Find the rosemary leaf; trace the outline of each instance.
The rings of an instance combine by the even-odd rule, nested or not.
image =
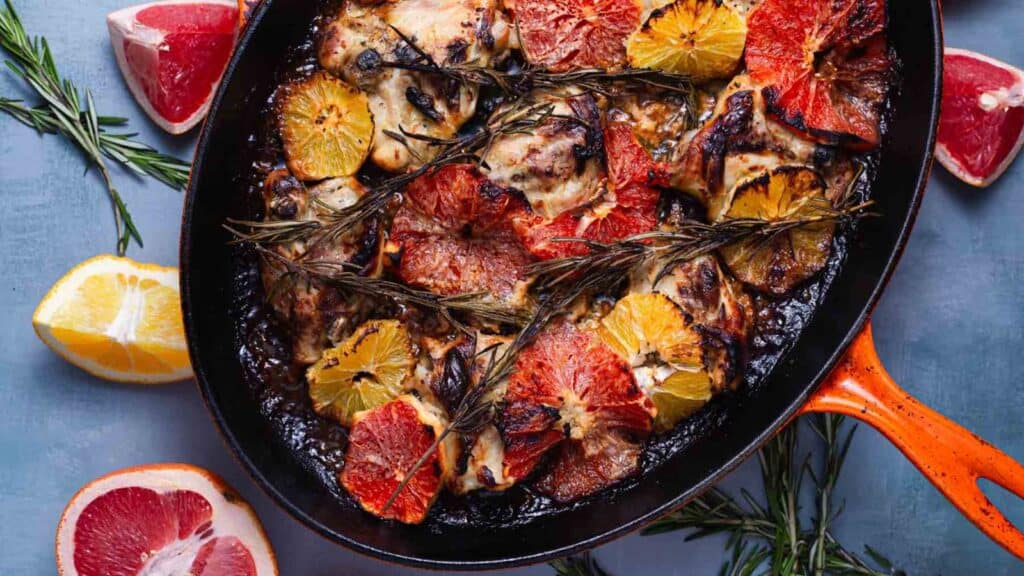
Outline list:
[[[584,553],[551,562],[550,565],[555,571],[556,576],[611,576],[598,563],[590,552],[584,552]]]
[[[59,76],[47,40],[29,37],[10,0],[6,0],[0,12],[0,47],[12,58],[5,62],[8,68],[38,94],[43,103],[32,108],[17,100],[0,98],[0,110],[41,133],[62,135],[77,145],[87,159],[100,173],[111,199],[117,232],[117,252],[123,255],[132,239],[142,246],[141,235],[134,224],[130,213],[115,186],[105,163],[105,158],[118,162],[137,174],[150,176],[181,190],[188,182],[189,165],[175,158],[164,155],[149,147],[134,140],[134,135],[109,133],[104,129],[123,125],[127,122],[122,118],[97,115],[91,93],[85,90],[85,106],[81,101],[81,92],[72,82]]]
[[[801,454],[796,423],[785,429],[758,453],[764,489],[764,506],[745,493],[742,503],[719,490],[712,489],[683,508],[662,518],[643,531],[646,536],[680,530],[688,530],[687,540],[723,533],[731,535],[727,545],[732,554],[719,574],[730,575],[771,574],[889,576],[902,576],[903,572],[893,568],[892,563],[872,548],[866,548],[867,561],[849,551],[838,542],[831,531],[831,525],[839,514],[832,504],[832,492],[838,482],[855,427],[844,431],[844,418],[833,414],[803,418],[815,432],[823,448],[816,459],[812,453]],[[816,509],[809,527],[801,522],[804,474],[814,480]]]

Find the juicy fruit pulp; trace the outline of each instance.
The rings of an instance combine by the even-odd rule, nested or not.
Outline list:
[[[61,576],[135,576],[141,574],[188,574],[196,576],[277,576],[276,562],[257,519],[236,493],[211,474],[187,465],[161,464],[118,471],[87,485],[70,502],[61,519],[57,535],[57,562]]]
[[[637,386],[626,363],[596,337],[567,322],[561,322],[548,328],[537,337],[534,343],[520,354],[506,394],[506,404],[499,426],[506,446],[504,459],[505,477],[519,479],[528,476],[548,451],[563,441],[578,442],[586,457],[596,456],[627,459],[629,465],[621,465],[616,480],[636,470],[638,460],[628,455],[640,452],[631,448],[632,441],[621,443],[613,456],[605,453],[610,434],[643,436],[651,432],[654,407]],[[587,491],[564,496],[566,500],[579,498],[608,485],[590,486]]]
[[[630,38],[627,48],[630,65],[636,68],[649,68],[688,75],[698,82],[724,77],[735,71],[742,56],[746,39],[746,26],[744,18],[727,4],[714,0],[679,0],[655,11],[641,29]]]
[[[411,340],[407,330],[397,320],[369,321],[360,327],[351,336],[338,346],[324,352],[321,359],[307,370],[309,393],[316,411],[334,418],[344,425],[351,425],[355,413],[385,404],[401,394],[403,382],[410,375],[414,362]]]
[[[122,382],[155,383],[179,381],[192,376],[184,334],[176,269],[138,263],[126,258],[100,256],[84,262],[65,275],[46,295],[34,314],[33,325],[39,337],[66,360],[99,377]]]
[[[521,209],[521,201],[508,192],[492,185],[471,165],[449,165],[413,181],[405,191],[405,202],[393,219],[391,239],[400,246],[401,252],[398,274],[405,282],[426,288],[439,294],[452,295],[486,291],[501,299],[511,297],[526,276],[525,269],[531,259],[514,236],[509,218],[511,214]]]
[[[749,32],[746,47],[745,58],[750,77],[761,86],[769,111],[782,121],[824,143],[847,145],[859,149],[877,146],[880,139],[880,108],[886,96],[891,76],[891,63],[885,38],[886,10],[885,0],[765,0],[748,15]]]
[[[364,509],[377,516],[415,525],[423,521],[441,488],[444,474],[443,450],[434,450],[386,511],[384,506],[403,480],[404,475],[431,446],[441,431],[439,426],[425,418],[422,403],[410,396],[404,396],[394,401],[359,415],[350,433],[345,465],[340,478],[342,484]]]
[[[322,72],[306,80],[290,85],[286,88],[281,108],[281,133],[289,170],[297,177],[304,180],[318,180],[335,177],[351,176],[361,167],[369,152],[373,135],[373,120],[366,95],[338,79]]]
[[[535,65],[545,67],[552,71],[564,71],[576,68],[615,68],[625,63],[625,41],[639,24],[640,9],[634,0],[516,0],[514,9],[517,24],[528,60]]]
[[[108,20],[119,63],[133,93],[153,119],[165,129],[176,134],[185,132],[200,120],[224,71],[236,41],[238,8],[230,3],[208,1],[189,3],[156,3],[139,8],[123,10],[110,15]]]
[[[245,576],[256,574],[255,563],[249,550],[235,537],[214,538],[209,526],[214,512],[209,502],[195,491],[177,490],[161,494],[149,488],[127,487],[113,490],[92,501],[82,513],[75,531],[75,568],[80,576],[99,576],[134,575],[145,570],[156,570],[177,565],[183,569],[187,563],[189,573],[197,575],[227,574]],[[93,556],[88,551],[106,549],[106,554]],[[115,537],[124,546],[110,546]],[[192,562],[183,561],[179,556],[192,556]]]
[[[940,119],[936,155],[938,160],[957,177],[974,186],[987,186],[1005,172],[1024,144],[1024,73],[1006,64],[972,52],[947,48],[944,59],[944,77],[942,111]]]
[[[835,227],[834,222],[823,221],[800,226],[775,235],[768,241],[758,238],[723,247],[721,252],[727,264],[738,279],[765,292],[780,295],[784,294],[822,269],[828,260]],[[807,167],[783,166],[763,175],[738,184],[732,196],[732,201],[723,220],[748,219],[778,222],[793,219],[811,219],[826,216],[832,207],[824,196],[825,184],[820,175]]]
[[[633,367],[636,378],[649,387],[648,393],[657,409],[657,427],[662,430],[670,429],[683,418],[691,414],[711,397],[711,379],[704,367],[701,336],[685,317],[682,310],[663,294],[631,294],[620,300],[612,311],[601,322],[597,332],[603,340]]]

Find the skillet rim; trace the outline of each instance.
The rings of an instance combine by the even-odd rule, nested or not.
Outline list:
[[[210,121],[223,107],[228,86],[274,0],[262,0],[241,34],[201,129],[184,205],[179,253],[181,297],[184,324],[197,384],[208,411],[230,452],[274,503],[303,525],[332,543],[340,543],[348,549],[377,560],[413,567],[464,571],[506,569],[548,561],[586,550],[625,536],[663,515],[684,505],[712,487],[749,458],[787,424],[843,356],[857,335],[863,330],[902,257],[918,214],[933,163],[942,90],[943,68],[943,32],[940,0],[927,0],[934,42],[932,48],[935,64],[933,68],[928,132],[925,141],[926,154],[916,171],[916,184],[904,220],[900,224],[895,244],[867,299],[863,303],[855,321],[814,378],[803,385],[803,389],[754,439],[706,477],[645,513],[604,532],[568,545],[535,553],[488,560],[434,560],[400,554],[363,543],[345,534],[329,529],[294,503],[266,477],[228,424],[214,393],[200,355],[194,313],[191,266],[192,233],[199,179],[195,175],[203,172],[215,123]]]

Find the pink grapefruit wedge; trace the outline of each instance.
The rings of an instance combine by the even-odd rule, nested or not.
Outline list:
[[[120,68],[133,95],[154,122],[171,134],[182,134],[198,124],[208,111],[215,90],[220,81],[235,44],[239,19],[238,4],[232,0],[165,0],[121,10],[108,15],[107,20],[113,48]]]
[[[116,471],[87,484],[71,500],[60,519],[56,539],[57,568],[60,576],[136,576],[166,574],[187,574],[191,576],[278,576],[276,559],[261,525],[250,506],[219,478],[208,471],[184,464],[155,464]]]
[[[944,60],[944,89],[936,155],[940,163],[958,178],[973,186],[986,187],[1000,177],[1012,163],[1024,144],[1024,71],[984,55],[961,49],[946,48]]]

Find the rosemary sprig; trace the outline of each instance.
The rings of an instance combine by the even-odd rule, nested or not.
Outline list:
[[[555,570],[556,576],[611,576],[598,563],[591,553],[585,552],[581,554],[550,562],[550,566]]]
[[[527,68],[511,71],[504,71],[468,63],[440,63],[427,52],[418,46],[414,40],[392,26],[392,30],[416,55],[411,61],[380,61],[382,67],[406,70],[437,75],[462,84],[496,88],[506,95],[516,98],[521,97],[537,89],[555,89],[571,86],[581,90],[606,95],[615,95],[618,87],[643,86],[681,94],[688,98],[692,97],[694,90],[691,79],[687,76],[650,69],[628,69],[613,71],[598,69],[583,69],[564,72],[552,72],[542,68]]]
[[[47,41],[43,38],[29,37],[10,0],[5,0],[4,8],[0,9],[0,45],[12,59],[5,62],[9,68],[41,97],[43,104],[37,108],[26,107],[18,102],[5,99],[0,108],[21,122],[46,133],[60,133],[75,143],[100,173],[112,202],[118,239],[117,251],[123,255],[132,239],[142,246],[141,236],[133,221],[130,213],[114,184],[105,162],[105,156],[120,162],[136,172],[151,175],[173,186],[182,187],[187,180],[188,167],[183,163],[158,153],[146,146],[133,141],[133,135],[108,135],[100,128],[122,125],[121,119],[97,116],[91,93],[86,89],[83,108],[81,92],[71,81],[61,77],[57,70]]]
[[[661,269],[655,278],[655,285],[668,273],[679,264],[713,252],[725,246],[750,241],[768,243],[779,235],[800,228],[825,223],[846,224],[869,214],[870,201],[823,210],[810,216],[774,221],[751,219],[736,219],[710,224],[692,220],[686,222],[673,231],[657,231],[636,235],[618,242],[607,244],[580,239],[562,238],[554,241],[581,243],[588,248],[588,253],[539,262],[530,267],[529,273],[537,276],[537,286],[542,290],[551,290],[567,284],[610,285],[642,266],[656,262]]]
[[[555,118],[561,118],[570,121],[581,121],[576,118],[555,114],[553,104],[525,102],[495,114],[485,126],[471,134],[445,139],[429,137],[403,130],[399,133],[389,132],[389,136],[403,142],[410,140],[424,141],[441,149],[436,156],[415,170],[389,178],[374,187],[353,204],[343,209],[320,205],[322,223],[305,220],[292,220],[263,222],[229,219],[227,227],[235,236],[234,243],[252,242],[264,245],[293,242],[317,237],[316,242],[333,240],[384,209],[395,195],[416,179],[444,166],[463,162],[479,163],[498,137],[528,132]]]
[[[385,298],[404,304],[437,312],[451,324],[468,332],[467,327],[453,315],[460,313],[470,315],[480,320],[517,326],[527,323],[530,319],[526,311],[507,307],[487,300],[485,294],[478,293],[442,296],[426,291],[414,289],[403,284],[385,279],[364,276],[360,274],[357,266],[348,263],[318,260],[314,261],[297,261],[256,245],[256,252],[271,265],[276,264],[284,267],[291,273],[351,292],[375,298]]]
[[[152,177],[172,188],[182,190],[187,186],[189,180],[190,164],[179,159],[162,153],[145,144],[134,140],[135,134],[111,133],[104,129],[127,126],[128,121],[125,117],[97,116],[97,123],[100,128],[99,132],[100,148],[106,157],[119,163],[137,175]],[[0,98],[0,111],[5,112],[20,122],[35,129],[42,134],[62,134],[62,126],[48,106],[29,107],[19,100]]]
[[[759,452],[764,491],[763,501],[743,489],[738,500],[714,488],[682,509],[662,518],[643,532],[647,535],[688,529],[687,541],[725,532],[731,536],[726,546],[732,549],[732,557],[723,569],[723,574],[828,575],[895,576],[904,573],[893,569],[891,563],[871,548],[864,550],[870,560],[863,559],[840,544],[831,532],[831,525],[841,512],[832,508],[832,496],[856,427],[842,434],[843,416],[823,415],[810,420],[810,425],[821,441],[824,451],[815,467],[811,454],[803,455],[799,449],[797,424],[789,426]],[[812,478],[815,488],[816,511],[809,528],[800,520],[805,476]]]

